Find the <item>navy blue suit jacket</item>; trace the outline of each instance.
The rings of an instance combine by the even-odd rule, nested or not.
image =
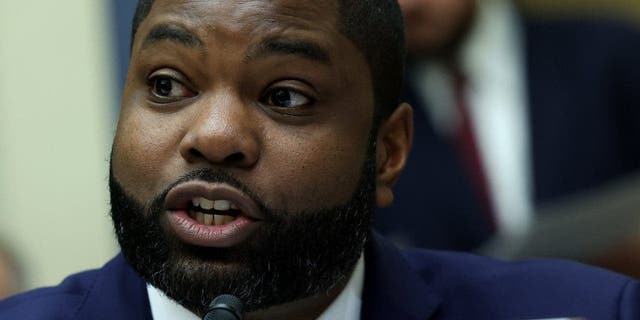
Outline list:
[[[615,23],[573,20],[539,21],[525,17],[523,22],[528,102],[529,134],[532,160],[534,201],[536,206],[597,187],[631,172],[640,172],[640,44],[640,31]],[[376,228],[384,234],[404,234],[412,245],[439,249],[462,250],[473,250],[491,235],[490,225],[481,210],[481,203],[475,194],[451,142],[437,134],[424,110],[423,102],[415,95],[409,65],[405,97],[414,107],[415,133],[413,147],[406,168],[395,189],[396,198],[393,208],[378,211]]]
[[[443,319],[535,319],[570,316],[601,320],[612,319],[640,319],[640,288],[638,282],[617,274],[573,263],[543,260],[529,262],[509,263],[467,254],[421,250],[400,251],[384,239],[375,234],[365,250],[365,283],[363,295],[362,319],[406,319],[410,320]],[[151,319],[145,283],[129,266],[121,254],[100,269],[85,272],[71,276],[55,287],[39,289],[16,296],[0,302],[0,320],[80,319],[120,319]]]

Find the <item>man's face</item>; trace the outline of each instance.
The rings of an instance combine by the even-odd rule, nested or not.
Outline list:
[[[409,52],[413,55],[421,55],[436,56],[450,54],[454,48],[465,35],[473,19],[475,12],[475,0],[398,0],[404,15],[406,39]]]
[[[376,170],[372,144],[373,95],[369,69],[362,55],[337,29],[337,3],[321,1],[167,1],[156,2],[135,36],[116,137],[113,146],[111,187],[114,224],[125,256],[146,279],[192,310],[201,312],[212,297],[229,289],[249,303],[249,309],[257,309],[322,292],[345,280],[360,254],[369,224]]]

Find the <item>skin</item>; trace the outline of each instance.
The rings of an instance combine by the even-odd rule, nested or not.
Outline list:
[[[476,11],[476,5],[475,0],[398,0],[403,13],[407,46],[411,55],[436,56],[443,57],[453,53],[468,31]]]
[[[369,68],[363,56],[350,41],[338,31],[335,1],[280,1],[157,1],[135,35],[112,157],[113,174],[129,194],[144,204],[185,174],[201,168],[225,168],[259,195],[268,206],[291,212],[303,212],[307,209],[335,206],[348,200],[356,188],[372,126],[374,101]],[[412,126],[410,106],[403,104],[381,124],[376,137],[377,149],[376,204],[389,207],[393,200],[392,187],[404,166],[411,143]],[[328,296],[318,296],[271,308],[247,318],[274,319],[295,315],[298,319],[314,318],[333,300],[345,284],[341,284]],[[258,45],[268,39],[313,43],[326,54],[326,59],[312,58],[304,54],[267,50],[256,55]],[[175,40],[145,41],[155,27],[169,23],[185,30],[197,40],[188,44]],[[276,104],[273,93],[280,88],[293,95],[294,105],[286,107]],[[171,98],[159,96],[158,82],[172,81]]]
[[[10,256],[4,252],[3,253],[0,247],[0,299],[5,298],[17,293],[19,288],[18,277],[18,273],[14,262]]]

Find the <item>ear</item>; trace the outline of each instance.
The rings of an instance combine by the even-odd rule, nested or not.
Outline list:
[[[377,166],[376,189],[376,203],[378,207],[387,207],[391,205],[394,197],[392,188],[398,179],[405,166],[412,143],[413,133],[413,111],[410,105],[403,103],[397,107],[393,113],[388,118],[383,120],[378,133],[377,139],[376,160]]]

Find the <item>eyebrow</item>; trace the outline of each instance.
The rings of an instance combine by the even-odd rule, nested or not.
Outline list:
[[[317,43],[305,40],[297,40],[278,38],[270,38],[264,40],[251,48],[245,58],[245,60],[252,60],[273,55],[296,55],[303,58],[319,62],[323,64],[330,64],[331,62],[330,56],[327,51]]]
[[[203,48],[204,46],[203,42],[197,35],[178,25],[165,23],[154,26],[144,39],[142,47],[144,48],[161,41],[172,41],[188,47],[197,48]]]

